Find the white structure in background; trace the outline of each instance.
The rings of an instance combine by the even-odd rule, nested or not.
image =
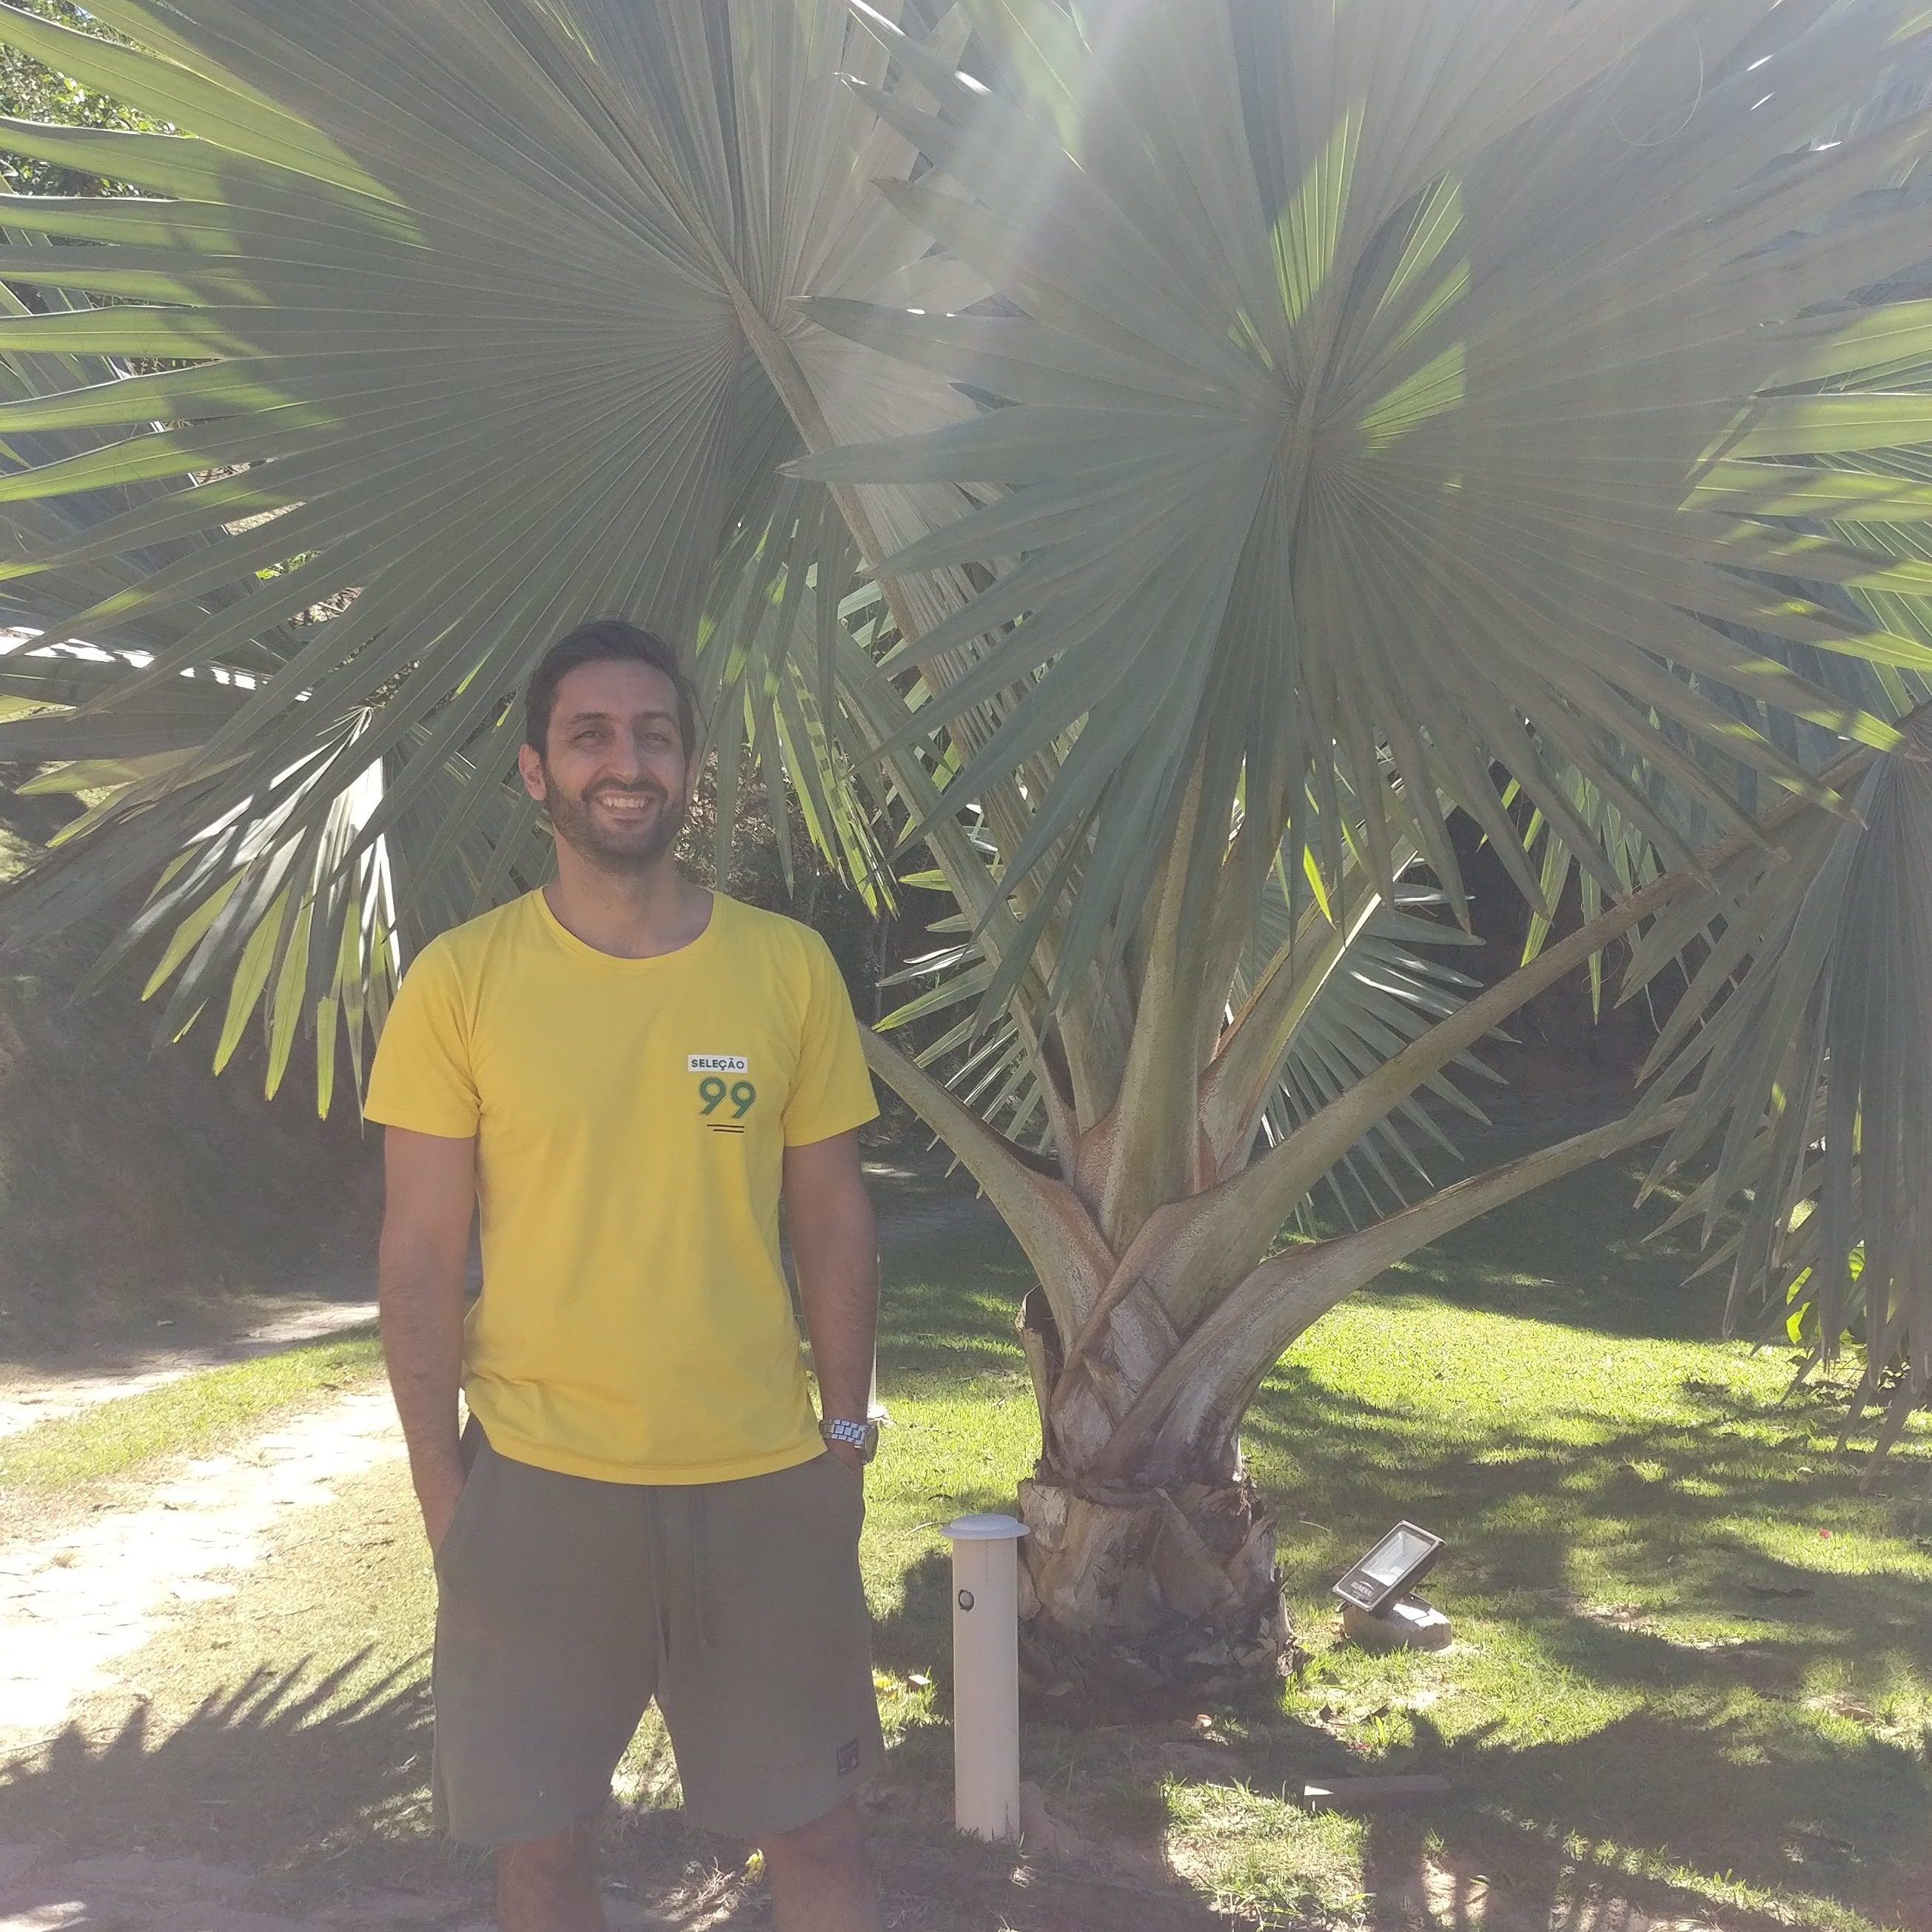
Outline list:
[[[1017,1542],[1028,1530],[1012,1516],[978,1514],[955,1520],[943,1532],[952,1543],[956,1822],[960,1831],[991,1841],[1016,1839],[1020,1828],[1018,1721]]]

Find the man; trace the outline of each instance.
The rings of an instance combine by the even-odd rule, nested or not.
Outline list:
[[[382,1343],[438,1578],[434,1786],[440,1817],[458,1840],[494,1848],[503,1932],[580,1932],[604,1925],[593,1863],[594,1825],[616,1763],[653,1695],[665,1717],[692,1817],[763,1848],[780,1932],[863,1932],[880,1924],[858,1831],[855,1794],[882,1754],[857,1559],[877,1294],[874,1226],[859,1166],[856,1129],[876,1112],[849,1001],[824,944],[810,930],[694,886],[674,862],[697,770],[693,703],[670,648],[626,622],[599,620],[561,638],[530,680],[520,776],[556,832],[554,882],[438,938],[412,964],[382,1035],[367,1112],[388,1128],[380,1286]],[[814,1420],[777,1243],[782,1190],[824,1422]],[[481,1202],[483,1289],[465,1322],[463,1291],[472,1214]],[[459,1382],[471,1420],[458,1436]]]

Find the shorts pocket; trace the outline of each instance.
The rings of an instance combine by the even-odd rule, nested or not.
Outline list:
[[[848,1468],[842,1459],[827,1450],[818,1460],[830,1469],[832,1482],[845,1505],[852,1510],[854,1519],[852,1532],[855,1540],[862,1530],[866,1515],[866,1479]]]
[[[433,1558],[433,1570],[440,1581],[446,1578],[469,1526],[476,1514],[489,1466],[488,1457],[478,1454],[469,1471],[448,1525]]]

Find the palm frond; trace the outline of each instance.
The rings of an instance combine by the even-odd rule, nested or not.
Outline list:
[[[1284,880],[1300,873],[1281,866],[1273,874],[1250,946],[1229,986],[1229,1017],[1249,1003],[1264,975],[1282,954],[1311,985],[1265,1079],[1268,1092],[1250,1135],[1270,1145],[1456,1006],[1476,982],[1444,964],[1437,949],[1478,944],[1436,916],[1444,902],[1436,889],[1406,880],[1343,931],[1295,904]],[[884,1018],[883,1031],[916,1028],[926,1036],[914,1057],[920,1065],[941,1072],[951,1090],[1012,1140],[1046,1154],[1055,1152],[1036,1057],[1019,1024],[1011,1018],[983,1028],[979,1012],[995,968],[963,915],[952,915],[929,928],[946,942],[888,977],[884,986],[920,988]],[[1352,1225],[1358,1211],[1406,1204],[1410,1190],[1429,1180],[1416,1145],[1426,1142],[1453,1160],[1456,1147],[1424,1106],[1412,1099],[1378,1123],[1322,1181],[1336,1208]],[[1484,1117],[1452,1078],[1438,1076],[1425,1090],[1436,1102],[1480,1122]],[[1298,968],[1289,941],[1300,921],[1312,916],[1340,940],[1332,956],[1302,935]],[[1462,1076],[1496,1078],[1473,1054],[1454,1063]],[[935,884],[937,874],[910,878],[908,884]]]
[[[1028,1041],[1056,1027],[1083,1120],[1112,1104],[1155,875],[1192,796],[1190,923],[1244,814],[1262,852],[1339,838],[1338,794],[1370,799],[1364,854],[1386,894],[1412,842],[1462,910],[1447,813],[1474,813],[1534,902],[1571,861],[1531,858],[1498,792],[1498,768],[1604,892],[1622,888],[1637,842],[1682,856],[1684,820],[1659,789],[1733,824],[1762,784],[1808,790],[1825,741],[1885,744],[1932,672],[1932,317],[1924,281],[1926,112],[1900,104],[1824,143],[1881,68],[1922,58],[1924,22],[1909,2],[1444,0],[1419,27],[1407,0],[1310,11],[1232,0],[1069,14],[1048,0],[971,0],[914,38],[879,8],[826,0],[441,0],[401,12],[370,0],[101,0],[111,42],[0,5],[10,38],[184,134],[8,128],[7,142],[139,187],[126,197],[9,196],[0,242],[0,617],[104,646],[122,669],[63,713],[2,724],[38,759],[154,758],[0,904],[8,932],[28,937],[163,877],[219,884],[208,841],[374,904],[360,868],[382,858],[399,948],[532,876],[542,844],[511,776],[516,688],[548,638],[578,616],[619,609],[697,648],[727,796],[750,773],[791,784],[820,849],[875,897],[890,891],[882,843],[927,842],[987,965],[978,1011]],[[271,914],[314,1024],[335,966],[256,878],[196,941],[196,992],[235,974]],[[206,730],[174,715],[206,676],[240,695]],[[882,608],[851,601],[862,566]]]
[[[1810,809],[1785,832],[1780,852],[1741,854],[1701,906],[1659,922],[1632,961],[1632,982],[1642,985],[1684,946],[1701,911],[1702,948],[1690,984],[1653,1053],[1647,1108],[1688,1092],[1689,1112],[1663,1148],[1655,1177],[1707,1162],[1709,1168],[1683,1210],[1702,1215],[1708,1240],[1725,1210],[1738,1204],[1742,1221],[1718,1255],[1731,1264],[1730,1318],[1760,1306],[1826,1361],[1856,1328],[1864,1346],[1864,1399],[1891,1386],[1899,1417],[1932,1385],[1932,715],[1922,711],[1906,721],[1904,748],[1875,760],[1853,794],[1853,819]]]
[[[1262,1120],[1264,1143],[1273,1147],[1433,1024],[1458,1009],[1478,982],[1444,964],[1437,949],[1474,943],[1439,916],[1444,898],[1436,888],[1399,880],[1394,896],[1376,908],[1350,940],[1294,1032]],[[1420,1099],[1411,1097],[1383,1118],[1324,1178],[1322,1186],[1348,1225],[1398,1210],[1432,1186],[1424,1150],[1452,1163],[1460,1159],[1454,1139]],[[1441,1109],[1484,1124],[1486,1118],[1455,1079],[1445,1074],[1432,1078],[1424,1090]],[[1460,1055],[1453,1066],[1462,1080],[1498,1078],[1474,1054]],[[1261,960],[1271,930],[1286,930],[1264,916],[1255,957]],[[1249,990],[1245,972],[1234,987],[1237,1006]]]
[[[872,190],[873,173],[904,170],[913,151],[850,93],[844,75],[883,72],[883,56],[835,0],[692,10],[512,0],[448,0],[406,14],[363,0],[337,8],[104,0],[98,14],[135,45],[100,40],[8,7],[0,32],[37,56],[191,132],[149,135],[10,126],[8,144],[138,184],[126,198],[7,197],[0,278],[46,292],[39,314],[10,295],[0,317],[0,495],[9,504],[0,611],[53,643],[80,637],[118,654],[122,673],[68,716],[14,724],[16,756],[82,757],[85,746],[167,740],[185,673],[230,678],[242,697],[166,770],[120,789],[76,837],[7,894],[6,929],[24,940],[188,859],[156,904],[182,910],[181,881],[214,882],[209,827],[268,869],[318,854],[313,892],[337,910],[316,923],[252,878],[208,925],[173,1005],[191,1016],[217,971],[254,975],[263,947],[321,1025],[342,907],[368,907],[368,867],[383,868],[405,944],[528,879],[534,818],[510,783],[518,686],[550,638],[578,617],[616,610],[729,659],[703,674],[767,772],[796,782],[815,838],[867,886],[880,872],[836,746],[831,631],[854,566],[853,539],[820,490],[784,481],[778,466],[806,446],[760,352],[806,372],[821,421],[867,436],[932,425],[965,408],[917,374],[855,385],[848,348],[797,315],[801,297],[914,298],[931,244]],[[790,640],[823,583],[827,612],[807,657]]]
[[[942,802],[970,798],[1050,743],[1060,761],[1006,868],[1066,880],[1060,972],[1126,944],[1122,909],[1143,904],[1192,772],[1203,772],[1209,824],[1240,794],[1289,824],[1312,769],[1332,765],[1365,798],[1391,765],[1406,795],[1474,810],[1506,847],[1489,794],[1497,764],[1556,823],[1577,776],[1674,861],[1688,852],[1629,773],[1634,760],[1732,825],[1754,779],[1804,790],[1804,761],[1755,718],[1761,708],[1880,744],[1895,742],[1883,711],[1754,646],[1758,633],[1828,658],[1932,672],[1925,640],[1892,629],[1874,600],[1924,594],[1926,567],[1844,522],[1932,437],[1923,311],[1848,299],[1924,256],[1924,194],[1894,188],[1928,138],[1922,115],[1815,150],[1811,140],[1916,19],[1888,4],[1788,10],[1599,2],[1552,15],[1529,0],[1450,0],[1421,22],[1399,0],[1324,11],[1240,4],[1107,11],[1084,38],[1072,18],[1013,0],[981,0],[971,16],[1001,62],[992,88],[956,82],[884,25],[878,29],[937,110],[876,88],[866,98],[932,164],[892,191],[896,206],[1000,290],[1003,308],[962,314],[822,301],[809,311],[828,327],[999,404],[940,430],[807,460],[799,473],[846,482],[953,483],[987,500],[884,562],[891,577],[974,566],[986,575],[969,604],[899,649],[908,666],[957,658],[914,723],[931,732],[1000,691],[1012,695]],[[1415,830],[1454,900],[1460,891],[1443,814],[1419,811]],[[1369,824],[1380,882],[1393,884],[1395,826]],[[1794,495],[1834,530],[1821,541],[1792,526]],[[1616,868],[1589,845],[1579,854],[1615,891]]]

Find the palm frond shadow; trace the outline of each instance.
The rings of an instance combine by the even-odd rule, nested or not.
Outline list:
[[[1625,1922],[1708,1923],[1714,1890],[1690,1882],[1690,1874],[1781,1882],[1828,1898],[1886,1889],[1888,1875],[1873,1870],[1861,1845],[1868,1828],[1820,1798],[1817,1763],[1766,1757],[1745,1721],[1715,1714],[1694,1725],[1639,1711],[1580,1739],[1541,1745],[1506,1745],[1479,1734],[1449,1744],[1424,1718],[1417,1720],[1416,1760],[1451,1777],[1460,1801],[1450,1811],[1383,1812],[1370,1820],[1363,1850],[1363,1882],[1378,1926],[1424,1922],[1450,1932],[1564,1931]],[[1766,1808],[1781,1809],[1787,1822],[1777,1872],[1741,1871],[1727,1820]],[[1888,1762],[1861,1768],[1864,1778],[1881,1777],[1900,1809],[1924,1803],[1910,1766],[1871,1742],[1862,1751]],[[1770,1932],[1785,1918],[1726,1900],[1722,1922],[1737,1932]],[[1684,1778],[1696,1779],[1705,1796],[1689,1806],[1678,1796]],[[1647,1780],[1631,1773],[1644,1765],[1670,1766],[1669,1778]]]
[[[1916,1737],[1837,1720],[1830,1687],[1857,1687],[1846,1703],[1883,1706],[1892,1688],[1916,1682],[1928,1662],[1922,1581],[1904,1573],[1854,1574],[1774,1553],[1741,1526],[1792,1526],[1825,1536],[1858,1486],[1856,1454],[1804,1476],[1776,1447],[1739,1438],[1726,1455],[1722,1484],[1709,1484],[1714,1449],[1737,1424],[1762,1424],[1762,1410],[1721,1387],[1686,1381],[1687,1418],[1562,1440],[1545,1433],[1486,1429],[1480,1441],[1430,1441],[1414,1416],[1317,1387],[1291,1372],[1279,1376],[1250,1417],[1250,1440],[1290,1453],[1309,1436],[1308,1405],[1318,1405],[1325,1449],[1322,1475],[1294,1506],[1328,1525],[1384,1521],[1414,1512],[1450,1540],[1434,1598],[1456,1616],[1490,1621],[1526,1646],[1559,1732],[1570,1724],[1558,1688],[1573,1683],[1624,1709],[1580,1735],[1542,1741],[1480,1726],[1450,1742],[1417,1713],[1412,1741],[1376,1768],[1447,1772],[1456,1788],[1454,1809],[1376,1820],[1368,1834],[1364,1886],[1452,1924],[1580,1925],[1598,1891],[1636,1898],[1652,1916],[1712,1908],[1712,1895],[1685,1891],[1691,1873],[1872,1904],[1900,1883],[1878,1848],[1915,1842],[1927,1804]],[[1341,1535],[1307,1525],[1284,1551],[1295,1594],[1315,1596],[1358,1552]],[[1623,1526],[1616,1603],[1598,1602],[1576,1558],[1606,1521]],[[1285,1733],[1281,1762],[1250,1767],[1257,1783],[1304,1769]]]
[[[1923,1649],[1922,1583],[1910,1575],[1808,1569],[1773,1556],[1739,1535],[1738,1523],[1796,1524],[1828,1536],[1835,1513],[1856,1497],[1862,1472],[1855,1447],[1831,1466],[1798,1471],[1772,1446],[1723,1436],[1734,1424],[1764,1421],[1764,1410],[1727,1389],[1690,1379],[1681,1384],[1690,1417],[1588,1435],[1564,1440],[1521,1430],[1486,1427],[1480,1440],[1428,1440],[1426,1430],[1397,1408],[1344,1396],[1291,1370],[1278,1373],[1256,1409],[1252,1438],[1289,1451],[1308,1438],[1304,1405],[1318,1402],[1327,1448],[1318,1493],[1302,1491],[1297,1507],[1318,1510],[1318,1521],[1371,1523],[1420,1508],[1454,1545],[1445,1572],[1462,1590],[1493,1600],[1549,1596],[1559,1612],[1535,1618],[1539,1641],[1560,1645],[1577,1618],[1568,1610],[1570,1559],[1579,1524],[1620,1520],[1627,1530],[1622,1569],[1635,1586],[1653,1585],[1688,1609],[1706,1605],[1731,1616],[1776,1601],[1778,1624],[1742,1655],[1794,1646],[1806,1656],[1874,1664],[1888,1632]],[[1320,1588],[1358,1553],[1346,1538],[1321,1530],[1298,1536],[1284,1554],[1297,1587]],[[1628,1646],[1640,1634],[1621,1628],[1611,1648],[1587,1658],[1592,1672],[1649,1682]],[[1680,1660],[1670,1688],[1700,1682],[1717,1653],[1660,1645],[1658,1652]],[[1721,1485],[1709,1482],[1714,1444],[1731,1451]],[[1788,1601],[1762,1594],[1809,1584],[1816,1594]],[[1903,1464],[1895,1474],[1902,1498],[1918,1472]]]
[[[168,1856],[241,1863],[267,1875],[299,1874],[304,1890],[326,1882],[332,1869],[365,1877],[371,1864],[432,1866],[447,1876],[452,1861],[429,1836],[430,1699],[425,1660],[418,1658],[372,1678],[365,1649],[320,1672],[312,1655],[282,1669],[260,1666],[207,1697],[182,1720],[162,1726],[146,1700],[134,1705],[118,1730],[103,1742],[73,1721],[39,1750],[0,1768],[0,1839],[43,1840],[73,1851],[159,1850]]]
[[[1494,1724],[1451,1738],[1418,1713],[1412,1742],[1372,1768],[1377,1773],[1441,1772],[1451,1780],[1448,1801],[1369,1816],[1361,1846],[1361,1882],[1376,1928],[1430,1924],[1449,1932],[1564,1932],[1621,1922],[1610,1901],[1622,1899],[1649,1918],[1705,1923],[1714,1895],[1700,1874],[1868,1902],[1910,1883],[1882,1864],[1874,1847],[1907,1841],[1925,1803],[1922,1780],[1910,1746],[1868,1737],[1853,1744],[1765,1718],[1726,1694],[1752,1678],[1775,1681],[1783,1699],[1820,1659],[1858,1654],[1872,1622],[1904,1626],[1913,1617],[1908,1583],[1870,1578],[1844,1615],[1802,1621],[1784,1641],[1702,1652],[1595,1621],[1582,1605],[1526,1598],[1518,1607],[1546,1646],[1550,1672],[1572,1670],[1646,1690],[1645,1705],[1582,1736],[1538,1744],[1503,1737]],[[1025,1734],[1026,1773],[1048,1786],[1055,1819],[1070,1824],[1090,1858],[1119,1847],[1105,1814],[1106,1794],[1126,1779],[1162,1789],[1162,1730],[1116,1726],[1084,1733],[1054,1727],[1052,1707],[1036,1702]],[[938,1691],[935,1720],[907,1732],[893,1750],[887,1783],[944,1792],[949,1787],[950,1686],[944,1633],[950,1589],[946,1557],[935,1552],[909,1570],[902,1606],[878,1624],[876,1656],[884,1668],[932,1670]],[[1189,1766],[1185,1776],[1296,1799],[1305,1781],[1360,1774],[1366,1768],[1333,1731],[1306,1718],[1254,1714],[1221,1772]],[[1782,1918],[1730,1904],[1724,1922],[1736,1932],[1769,1932]],[[1754,1862],[1740,1845],[1764,1846],[1766,1820],[1774,1821],[1780,1856]],[[1514,1548],[1497,1558],[1514,1568],[1526,1554]]]

